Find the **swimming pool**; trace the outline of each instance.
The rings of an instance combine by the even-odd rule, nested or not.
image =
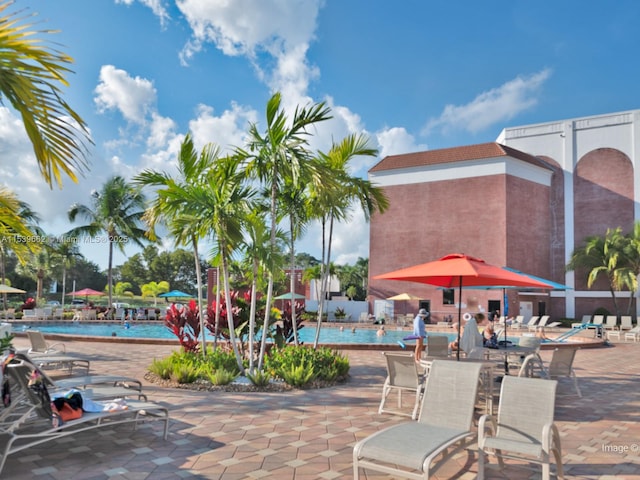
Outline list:
[[[161,324],[132,324],[128,329],[118,323],[95,323],[67,322],[65,323],[27,324],[13,323],[13,331],[18,332],[31,328],[38,329],[44,333],[107,337],[113,336],[129,338],[166,339],[178,339],[168,328]],[[386,336],[378,337],[375,329],[357,328],[352,332],[352,326],[345,326],[343,331],[336,327],[322,326],[319,343],[326,344],[396,344],[411,333],[406,330],[400,331],[388,329]],[[302,343],[314,343],[316,328],[311,326],[306,326],[299,330],[299,338]],[[436,333],[440,335],[446,335],[450,341],[454,339],[455,333]],[[413,341],[406,341],[407,345],[413,345]],[[212,336],[206,335],[212,340]]]

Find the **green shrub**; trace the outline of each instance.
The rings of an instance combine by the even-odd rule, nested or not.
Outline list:
[[[240,373],[238,367],[235,355],[232,351],[224,351],[220,349],[215,350],[207,352],[206,361],[208,365],[210,365],[213,371],[223,369],[228,371],[233,372],[237,375]]]
[[[238,375],[237,371],[231,371],[224,369],[218,369],[211,372],[207,375],[207,379],[214,385],[226,385],[232,382]]]
[[[153,359],[153,360],[149,368],[150,371],[158,376],[163,379],[169,379],[173,371],[174,363],[172,357],[166,357],[161,359]]]
[[[303,366],[307,364],[314,367],[315,377],[320,380],[329,381],[333,381],[345,378],[349,371],[350,366],[347,358],[341,354],[326,347],[322,347],[316,350],[302,346],[285,346],[287,347],[274,349],[271,355],[265,359],[265,370],[275,377],[280,378],[289,383],[285,376],[285,371],[289,372],[293,371],[295,367]]]
[[[171,380],[182,384],[186,384],[195,382],[200,376],[199,368],[192,364],[186,363],[187,364],[175,365],[170,375]]]
[[[308,363],[303,363],[298,365],[293,365],[293,364],[281,367],[278,373],[280,377],[284,379],[284,381],[290,385],[297,387],[304,387],[315,378],[315,373],[313,365]]]
[[[251,381],[253,385],[263,387],[268,385],[271,379],[271,375],[267,372],[263,370],[257,370],[252,374],[248,373],[246,374],[247,378]]]

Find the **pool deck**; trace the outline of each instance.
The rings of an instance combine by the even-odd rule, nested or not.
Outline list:
[[[160,387],[143,381],[150,400],[169,406],[172,418],[169,439],[162,440],[160,425],[153,422],[134,431],[128,426],[101,429],[41,445],[10,456],[1,477],[14,480],[107,479],[243,479],[252,480],[264,478],[306,480],[352,478],[352,450],[355,442],[381,429],[407,419],[377,411],[386,370],[380,351],[344,350],[351,362],[351,381],[332,388],[275,393],[200,392]],[[640,479],[640,392],[638,376],[639,343],[616,342],[613,347],[578,351],[575,366],[583,396],[578,399],[569,383],[562,382],[556,408],[556,420],[561,435],[566,479]],[[162,344],[129,344],[106,342],[65,341],[68,353],[90,356],[92,374],[124,374],[142,379],[151,360],[170,354],[177,346]],[[434,479],[475,479],[477,472],[477,457],[473,451],[464,451],[433,474]],[[508,462],[504,472],[489,469],[487,479],[527,479],[539,477]],[[366,479],[391,479],[388,475],[366,472]],[[20,337],[13,340],[17,348],[28,348],[27,339]],[[543,350],[542,356],[547,361],[551,353]]]

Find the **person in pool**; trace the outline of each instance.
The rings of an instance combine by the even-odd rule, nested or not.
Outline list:
[[[386,335],[386,331],[385,330],[384,325],[381,325],[379,329],[377,330],[376,334],[378,337],[382,337],[382,336]]]

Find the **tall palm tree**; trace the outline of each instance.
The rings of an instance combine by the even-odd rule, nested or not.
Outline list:
[[[277,241],[276,235],[279,218],[278,205],[278,196],[287,180],[294,186],[298,186],[301,180],[309,177],[304,174],[305,167],[310,164],[309,142],[310,130],[315,124],[330,119],[330,109],[322,102],[303,108],[296,108],[290,120],[281,104],[281,95],[278,91],[267,101],[265,131],[261,134],[256,124],[250,125],[245,149],[238,149],[237,154],[245,163],[247,178],[259,180],[269,193],[270,203],[269,213],[271,225],[269,245],[275,255]],[[269,281],[267,289],[267,302],[265,310],[265,321],[263,327],[266,331],[268,325],[273,293],[273,272],[269,272]],[[259,363],[261,364],[266,350],[261,348]]]
[[[146,231],[141,227],[145,206],[145,197],[139,188],[130,184],[121,176],[114,176],[105,183],[100,191],[93,191],[91,207],[80,204],[73,204],[68,211],[68,217],[71,222],[75,222],[77,218],[81,218],[89,223],[70,230],[66,235],[76,237],[94,237],[104,233],[109,247],[107,283],[109,307],[113,302],[113,280],[112,276],[114,247],[124,253],[124,247],[130,241],[142,247]]]
[[[70,237],[62,237],[54,239],[51,245],[51,253],[53,264],[62,268],[62,286],[61,305],[63,308],[65,304],[66,286],[66,278],[67,270],[75,264],[76,259],[84,258],[80,252],[76,238]]]
[[[616,314],[620,315],[616,292],[628,288],[634,293],[637,289],[636,273],[627,261],[624,253],[628,242],[622,233],[622,229],[619,227],[615,229],[608,229],[604,237],[592,236],[586,238],[583,245],[572,252],[567,270],[571,271],[576,270],[587,273],[587,287],[591,288],[600,277],[607,278],[608,287],[611,294]]]
[[[206,178],[219,157],[219,149],[211,145],[206,146],[199,155],[195,148],[190,132],[183,140],[177,160],[178,166],[178,176],[174,178],[167,173],[145,170],[133,178],[138,185],[155,188],[155,196],[144,217],[150,229],[149,233],[153,239],[155,228],[158,223],[166,225],[177,246],[190,246],[193,250],[195,265],[201,328],[202,353],[206,356],[205,323],[202,292],[202,276],[198,243],[209,234],[209,220],[203,216],[200,203],[202,199],[190,202],[186,200],[197,196],[197,192],[206,187]]]
[[[69,86],[65,76],[72,71],[68,68],[73,59],[37,38],[38,34],[56,32],[52,30],[33,30],[34,25],[24,21],[23,11],[11,13],[6,11],[14,1],[5,1],[0,6],[0,98],[6,99],[21,116],[27,134],[32,144],[41,174],[51,188],[54,181],[62,187],[62,172],[77,183],[77,172],[82,172],[86,167],[86,145],[92,143],[85,122],[63,99],[61,87]]]
[[[328,281],[330,274],[328,267],[331,261],[331,250],[334,222],[348,218],[348,212],[353,203],[358,203],[367,221],[374,212],[384,212],[388,207],[389,203],[384,191],[367,180],[351,176],[349,172],[349,164],[356,156],[376,156],[378,151],[368,145],[368,138],[364,135],[353,134],[346,137],[339,143],[334,143],[328,153],[318,152],[318,158],[322,162],[323,168],[334,181],[317,184],[310,184],[314,189],[310,195],[310,207],[314,216],[320,219],[322,227],[322,265],[321,294],[318,311],[318,317],[314,348],[318,346],[324,302],[328,286]]]

